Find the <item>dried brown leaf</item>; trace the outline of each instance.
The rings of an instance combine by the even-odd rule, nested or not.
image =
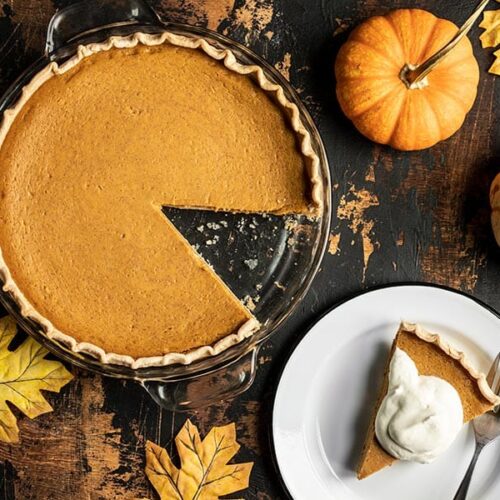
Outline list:
[[[223,495],[229,494],[248,488],[249,478],[253,463],[233,464],[227,464],[236,454],[241,446],[236,441],[236,429],[234,423],[221,427],[213,427],[202,442],[197,428],[188,419],[175,439],[176,446],[180,457],[181,467],[176,467],[165,449],[149,441],[146,444],[146,474],[156,490],[162,499],[193,500],[216,499]]]
[[[485,10],[483,19],[479,26],[485,30],[480,37],[481,43],[483,48],[494,47],[500,44],[500,9],[496,10],[486,11]]]
[[[7,400],[14,405],[31,419],[45,413],[53,410],[40,391],[44,390],[48,391],[57,392],[73,378],[60,362],[44,359],[49,352],[30,337],[12,352],[8,348],[16,333],[16,324],[10,316],[0,318],[0,440],[7,442],[17,442],[19,438],[19,431],[16,418],[7,404]]]
[[[494,63],[492,65],[489,69],[489,72],[498,76],[500,76],[500,49],[496,51],[493,54],[495,57]]]

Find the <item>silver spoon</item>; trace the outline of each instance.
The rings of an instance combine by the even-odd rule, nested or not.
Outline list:
[[[476,445],[473,457],[464,477],[454,497],[454,500],[464,500],[466,499],[469,486],[476,463],[481,452],[486,445],[494,441],[500,434],[500,405],[494,408],[493,410],[482,415],[473,420],[472,424],[475,432]],[[488,374],[487,379],[488,383],[495,394],[500,395],[500,352],[496,358]]]

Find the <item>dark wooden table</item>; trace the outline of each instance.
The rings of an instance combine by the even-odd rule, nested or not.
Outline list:
[[[491,53],[481,49],[478,41],[479,29],[474,27],[470,36],[482,71],[477,100],[462,129],[449,140],[423,152],[402,153],[372,143],[360,136],[343,116],[334,97],[333,59],[348,30],[364,18],[399,7],[411,6],[424,8],[461,24],[475,2],[460,0],[385,1],[371,0],[156,0],[151,2],[163,18],[194,23],[214,29],[249,46],[281,70],[299,92],[320,128],[329,156],[334,185],[333,200],[334,211],[330,249],[310,292],[292,319],[261,350],[257,380],[251,389],[234,401],[227,401],[188,415],[204,434],[213,426],[236,421],[241,450],[238,459],[255,461],[250,488],[242,495],[246,498],[273,499],[286,497],[273,464],[270,440],[270,421],[275,387],[281,370],[296,342],[302,337],[313,320],[338,301],[369,287],[392,282],[425,281],[447,285],[468,292],[500,310],[500,250],[495,245],[489,226],[488,190],[491,180],[500,169],[499,81],[485,71],[492,61]],[[0,497],[8,500],[156,498],[144,474],[144,445],[146,438],[172,450],[172,440],[187,416],[161,410],[137,384],[104,379],[75,369],[76,379],[58,395],[48,395],[55,411],[32,421],[19,416],[22,444],[13,446],[0,444]],[[0,92],[43,52],[46,27],[55,10],[72,2],[64,0],[3,0],[0,4]],[[343,209],[336,211],[341,199],[346,202]]]

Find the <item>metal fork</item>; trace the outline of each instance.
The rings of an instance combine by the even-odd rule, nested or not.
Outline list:
[[[466,500],[467,494],[474,469],[479,456],[484,447],[500,436],[500,404],[492,410],[474,419],[472,423],[474,428],[476,444],[474,454],[470,464],[460,485],[454,497],[454,500]],[[487,378],[488,383],[495,394],[500,395],[500,353],[499,353],[489,371]]]

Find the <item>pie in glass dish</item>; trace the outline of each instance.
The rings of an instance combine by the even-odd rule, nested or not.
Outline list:
[[[251,335],[260,324],[161,211],[162,206],[248,213],[320,215],[323,201],[318,159],[295,106],[285,96],[282,88],[268,80],[260,67],[240,64],[229,50],[220,50],[203,40],[167,33],[112,37],[105,42],[79,47],[77,54],[59,66],[54,61],[32,79],[13,108],[6,111],[0,129],[0,272],[5,290],[15,299],[23,315],[40,323],[48,337],[106,362],[138,367],[185,363],[218,353]]]

